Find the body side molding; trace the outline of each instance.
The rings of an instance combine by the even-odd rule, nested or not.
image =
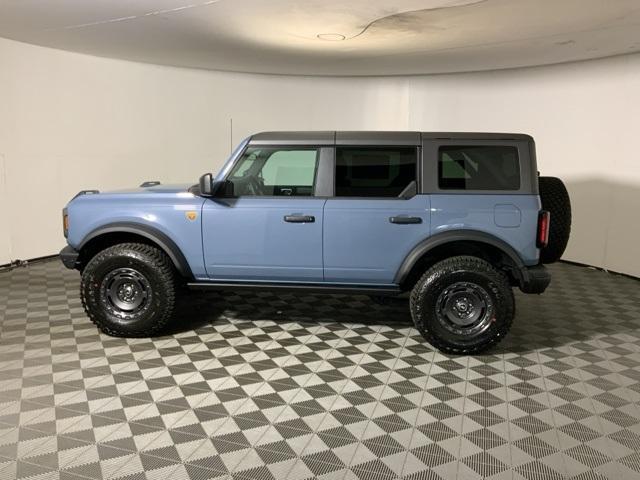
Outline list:
[[[296,293],[294,292],[302,292],[352,294],[363,294],[385,296],[389,295],[394,296],[401,293],[399,286],[392,284],[358,284],[327,282],[328,283],[318,282],[276,282],[241,280],[220,280],[213,279],[209,280],[190,282],[186,285],[191,289],[198,290],[212,289],[217,290],[265,290]]]

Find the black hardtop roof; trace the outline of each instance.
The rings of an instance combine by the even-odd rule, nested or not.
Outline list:
[[[399,145],[420,145],[423,139],[489,140],[533,141],[532,137],[526,134],[510,133],[455,132],[428,132],[406,131],[271,131],[256,133],[250,137],[250,144],[293,145],[311,144],[316,145],[339,145],[343,144],[360,145],[390,144]]]

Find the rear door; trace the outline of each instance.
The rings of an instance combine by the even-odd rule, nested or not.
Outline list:
[[[390,145],[336,144],[334,172],[334,196],[326,201],[324,212],[324,275],[327,282],[363,284],[392,284],[396,273],[405,257],[418,242],[429,235],[429,196],[419,194],[418,176],[420,148],[410,140],[404,144]]]
[[[203,243],[205,266],[209,277],[218,280],[253,281],[320,282],[323,278],[322,249],[323,208],[326,199],[316,196],[316,180],[322,157],[329,155],[332,149],[308,146],[287,146],[249,145],[225,178],[233,184],[233,195],[228,198],[208,198],[203,207]]]

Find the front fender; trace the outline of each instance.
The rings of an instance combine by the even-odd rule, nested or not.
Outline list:
[[[95,229],[85,236],[78,246],[77,250],[80,251],[92,241],[104,235],[114,233],[128,233],[142,236],[154,243],[167,254],[178,271],[183,276],[189,278],[193,278],[194,276],[187,260],[181,250],[169,236],[156,228],[143,224],[131,222],[114,222],[102,226]]]

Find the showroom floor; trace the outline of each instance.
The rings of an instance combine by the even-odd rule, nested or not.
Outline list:
[[[131,478],[338,479],[539,478],[621,479],[640,478],[640,283],[633,279],[566,264],[553,265],[554,282],[545,296],[517,295],[518,311],[512,332],[496,351],[480,356],[447,356],[434,351],[411,326],[405,301],[381,307],[364,297],[221,293],[185,299],[173,330],[161,338],[118,339],[99,334],[83,313],[78,295],[78,274],[64,269],[55,259],[0,273],[0,478]]]

